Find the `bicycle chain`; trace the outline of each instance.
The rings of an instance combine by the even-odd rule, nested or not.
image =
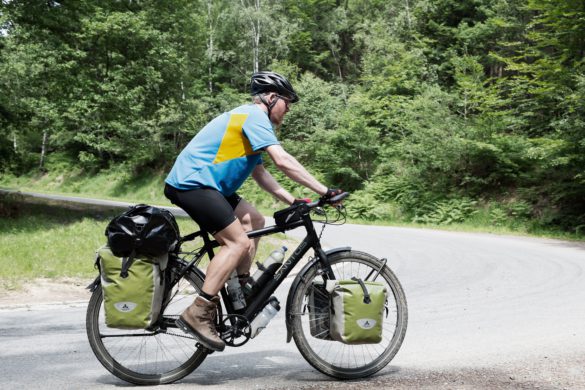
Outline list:
[[[160,333],[163,333],[171,336],[175,336],[179,337],[186,338],[197,341],[198,340],[194,337],[190,335],[182,334],[177,334],[173,332],[165,331],[160,331]]]
[[[197,341],[197,339],[191,335],[187,334],[179,334],[169,331],[166,329],[164,330],[160,329],[159,328],[158,333],[168,334],[167,335],[185,338],[191,339]],[[173,318],[177,319],[180,317],[177,315],[169,315],[168,318]]]

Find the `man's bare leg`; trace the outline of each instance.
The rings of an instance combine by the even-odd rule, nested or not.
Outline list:
[[[242,259],[249,255],[249,252],[252,245],[246,234],[244,229],[239,220],[236,220],[219,232],[213,236],[221,245],[219,252],[214,257],[207,268],[205,280],[202,288],[203,292],[212,296],[217,295],[226,282],[232,272],[242,261]]]
[[[241,199],[236,208],[235,213],[238,219],[242,224],[244,231],[256,230],[265,227],[265,220],[263,215],[252,205],[243,199]],[[243,275],[249,272],[252,263],[254,259],[260,238],[260,236],[250,241],[250,248],[237,267],[237,271],[239,275]]]
[[[250,250],[251,242],[245,233],[240,221],[236,220],[219,232],[214,235],[215,239],[221,244],[220,249],[208,266],[202,290],[207,296],[203,294],[196,297],[193,303],[182,313],[177,321],[177,325],[186,332],[190,333],[208,348],[217,351],[222,351],[225,347],[225,343],[220,337],[215,327],[215,319],[217,307],[220,303],[219,292],[233,271]]]

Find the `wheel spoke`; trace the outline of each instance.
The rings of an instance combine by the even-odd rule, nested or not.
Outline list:
[[[95,291],[88,306],[87,327],[90,344],[99,361],[111,372],[122,379],[136,384],[151,385],[173,382],[187,375],[201,363],[207,355],[207,350],[197,348],[195,339],[175,326],[174,322],[190,303],[194,293],[199,290],[202,284],[202,280],[191,273],[187,273],[174,287],[170,294],[170,301],[166,307],[160,328],[151,332],[143,330],[125,330],[108,328],[105,323],[105,317],[103,311],[102,294],[100,289]],[[176,272],[178,264],[170,265],[170,272]]]
[[[376,281],[384,284],[388,293],[387,302],[389,314],[383,313],[382,320],[382,340],[376,344],[350,345],[324,338],[330,330],[319,328],[323,321],[327,321],[329,314],[326,306],[319,307],[315,305],[309,305],[311,292],[316,298],[328,298],[328,294],[319,289],[312,287],[312,283],[318,273],[316,266],[308,270],[302,277],[302,282],[295,293],[293,312],[293,336],[300,351],[310,364],[319,370],[329,375],[340,378],[356,378],[369,375],[377,371],[390,362],[400,347],[405,333],[407,316],[406,302],[400,284],[389,268],[385,267],[378,273],[380,268],[377,259],[360,252],[346,252],[330,257],[331,267],[337,280],[346,280],[356,277],[364,280],[372,275],[377,274]],[[298,315],[304,305],[309,309],[305,315]],[[313,334],[310,333],[313,326]]]

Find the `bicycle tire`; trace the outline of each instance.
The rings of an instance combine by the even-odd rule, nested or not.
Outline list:
[[[393,315],[386,315],[383,326],[383,338],[380,344],[347,345],[333,340],[324,340],[311,336],[308,293],[313,280],[318,274],[320,265],[317,261],[313,266],[309,267],[303,274],[298,276],[300,282],[293,294],[292,317],[292,333],[295,344],[306,361],[319,371],[329,376],[340,379],[355,379],[370,376],[385,367],[394,357],[400,348],[405,336],[408,319],[407,303],[404,292],[400,283],[389,267],[384,266],[375,281],[382,281],[386,284],[388,292],[388,307]],[[377,270],[381,263],[373,256],[363,252],[355,251],[344,251],[328,256],[336,279],[349,279],[354,276],[364,278],[373,270]]]
[[[208,355],[208,350],[201,346],[197,347],[197,341],[190,335],[185,333],[178,328],[173,328],[166,332],[157,333],[144,330],[125,330],[108,328],[105,323],[103,312],[103,301],[102,290],[99,286],[93,293],[89,301],[86,318],[86,329],[89,343],[96,357],[107,370],[120,379],[138,385],[151,385],[168,384],[183,378],[195,370]],[[203,280],[201,276],[191,271],[186,274],[173,288],[169,296],[172,297],[162,316],[172,321],[178,317],[184,308],[188,306],[193,300],[193,295],[200,290],[203,284]],[[184,267],[184,262],[174,261],[169,264],[169,271],[173,273]]]

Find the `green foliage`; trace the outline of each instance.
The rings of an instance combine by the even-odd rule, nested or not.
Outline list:
[[[0,198],[0,218],[17,218],[21,213],[21,206],[23,198],[21,194],[17,193],[11,194],[2,194]]]
[[[371,192],[362,190],[352,193],[351,198],[346,202],[347,206],[346,207],[349,217],[368,221],[383,220],[381,221],[395,220],[399,218],[396,212],[390,204],[379,201]]]
[[[478,202],[464,198],[462,199],[453,199],[434,202],[425,207],[428,211],[420,215],[416,215],[413,219],[413,222],[428,224],[447,225],[455,223],[462,223],[477,212],[476,206]]]
[[[504,226],[508,221],[508,216],[505,210],[499,207],[494,207],[489,211],[490,223],[494,226],[499,226],[497,227]]]
[[[512,201],[506,204],[506,210],[509,216],[513,217],[515,219],[519,220],[529,218],[532,210],[532,206],[527,202],[523,200],[515,200],[517,201]]]
[[[247,82],[253,69],[274,69],[290,77],[302,100],[292,107],[278,135],[285,148],[327,184],[359,193],[350,214],[370,220],[394,217],[440,223],[470,218],[467,210],[453,200],[469,199],[498,204],[480,217],[505,225],[525,219],[571,231],[582,230],[585,220],[585,72],[582,49],[585,38],[585,5],[580,1],[494,0],[281,1],[269,2],[210,0],[45,2],[16,0],[0,2],[0,161],[0,172],[7,177],[21,176],[50,187],[62,176],[60,188],[77,193],[91,190],[114,197],[129,193],[132,187],[160,183],[179,152],[204,125],[217,115],[249,100]],[[249,183],[241,190],[268,210],[276,204]],[[309,195],[270,166],[272,173],[297,195]],[[86,177],[105,171],[109,181],[93,184]],[[152,189],[138,197],[157,200]]]

